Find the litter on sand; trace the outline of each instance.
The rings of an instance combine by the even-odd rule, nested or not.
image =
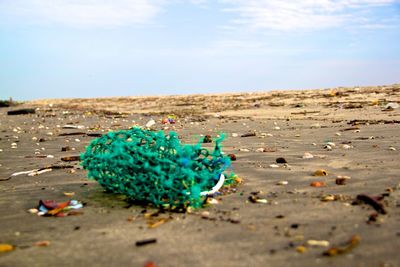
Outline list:
[[[83,207],[83,203],[77,200],[70,200],[65,202],[57,203],[56,201],[52,200],[40,200],[37,208],[30,209],[29,212],[37,214],[39,216],[47,216],[64,217],[70,215],[79,215],[73,210],[77,210],[82,208]]]

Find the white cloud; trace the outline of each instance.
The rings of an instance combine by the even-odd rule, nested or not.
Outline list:
[[[119,26],[143,24],[151,22],[161,10],[164,0],[67,0],[0,0],[0,12],[9,16],[16,17],[20,19],[32,21],[36,23],[54,23],[77,27],[114,27]]]
[[[329,28],[347,25],[358,25],[377,24],[371,17],[365,16],[366,12],[370,11],[374,8],[381,6],[386,6],[394,3],[396,0],[301,0],[303,1],[294,0],[221,0],[221,2],[231,6],[223,10],[239,15],[237,19],[233,20],[233,23],[245,25],[255,29],[288,30],[308,30]]]

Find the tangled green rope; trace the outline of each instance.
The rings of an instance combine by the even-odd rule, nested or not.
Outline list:
[[[181,145],[176,132],[171,132],[166,136],[162,131],[156,132],[136,128],[109,133],[92,141],[87,148],[85,153],[81,154],[82,165],[88,172],[88,177],[93,178],[98,181],[100,185],[109,191],[126,195],[131,199],[164,208],[177,209],[192,207],[197,208],[203,205],[204,199],[200,193],[211,189],[218,181],[223,171],[230,166],[230,158],[222,154],[221,147],[223,136],[216,140],[214,150],[211,154],[207,149],[201,147],[201,141],[195,145]],[[232,181],[227,178],[226,183]]]

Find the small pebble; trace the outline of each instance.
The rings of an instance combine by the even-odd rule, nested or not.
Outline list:
[[[326,247],[329,247],[330,244],[329,241],[323,240],[308,240],[307,243],[308,246]]]
[[[314,176],[326,176],[328,175],[327,171],[322,169],[319,169],[315,171],[313,175]]]
[[[310,153],[306,152],[305,152],[303,156],[301,157],[304,159],[311,159],[315,157]]]
[[[347,150],[353,148],[353,147],[347,144],[344,144],[342,147],[342,148]]]
[[[297,252],[300,253],[305,253],[307,251],[306,247],[302,246],[297,246],[296,249]]]
[[[276,159],[276,163],[283,164],[288,163],[286,159],[282,157],[280,157]]]

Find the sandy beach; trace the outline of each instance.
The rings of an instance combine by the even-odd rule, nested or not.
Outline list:
[[[0,267],[28,266],[290,266],[400,266],[400,166],[400,85],[383,86],[205,95],[187,95],[143,97],[125,97],[86,99],[56,99],[38,100],[0,109],[0,243],[11,246],[10,251],[0,252]],[[91,140],[104,133],[145,125],[151,118],[156,122],[151,129],[177,132],[183,143],[197,143],[205,134],[215,138],[224,132],[223,152],[237,156],[230,169],[243,180],[232,193],[216,196],[213,204],[203,208],[184,213],[160,212],[152,208],[130,204],[124,196],[108,193],[95,181],[87,179],[87,173],[73,157],[82,154]],[[29,209],[36,208],[40,200],[66,201],[73,198],[84,203],[84,207],[66,217],[46,217],[31,213]],[[8,111],[16,110],[33,107],[35,113],[20,115],[7,115]],[[175,125],[161,123],[170,113],[177,116]],[[13,176],[16,172],[26,172],[33,170],[39,171]],[[139,242],[148,239],[154,239],[148,245]],[[203,145],[212,150],[213,143]]]

